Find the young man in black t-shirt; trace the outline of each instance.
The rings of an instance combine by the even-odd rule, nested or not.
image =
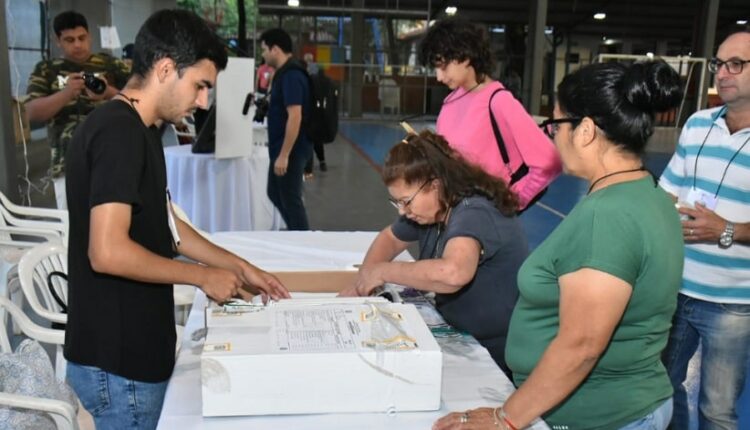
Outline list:
[[[67,378],[86,408],[94,417],[98,428],[156,428],[165,390],[175,362],[175,330],[172,283],[195,284],[212,298],[220,302],[236,295],[243,289],[277,298],[288,297],[288,292],[276,278],[235,255],[209,242],[172,214],[168,199],[165,162],[155,124],[162,121],[177,122],[197,107],[207,108],[207,92],[228,61],[223,46],[200,18],[187,11],[167,10],[155,13],[147,20],[136,37],[133,74],[125,88],[111,101],[96,109],[76,131],[67,154],[67,196],[70,216],[69,265],[69,310],[64,354],[68,361]],[[171,259],[178,253],[204,264],[188,263]]]

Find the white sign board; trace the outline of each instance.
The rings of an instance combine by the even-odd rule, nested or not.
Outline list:
[[[247,94],[254,91],[254,58],[229,58],[227,66],[217,77],[216,94],[216,137],[215,158],[247,157],[253,154],[253,126],[252,119],[254,112],[254,107],[249,110],[247,115],[243,115],[242,111]]]

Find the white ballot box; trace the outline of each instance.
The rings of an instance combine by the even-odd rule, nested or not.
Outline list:
[[[295,300],[283,301],[270,306],[249,306],[239,315],[220,315],[213,312],[201,358],[202,407],[204,416],[267,415],[354,412],[430,411],[440,409],[442,366],[442,352],[415,306],[407,304],[394,304],[381,300],[341,301]]]

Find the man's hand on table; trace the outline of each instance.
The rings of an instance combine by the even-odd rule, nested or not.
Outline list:
[[[204,267],[204,280],[198,285],[205,294],[213,300],[219,303],[226,301],[238,294],[238,290],[242,287],[243,283],[241,278],[231,271],[219,268],[209,267]]]
[[[273,301],[285,298],[290,298],[291,296],[288,290],[277,277],[246,262],[241,265],[240,275],[243,290],[248,291],[253,294],[262,294],[264,304],[269,296]]]

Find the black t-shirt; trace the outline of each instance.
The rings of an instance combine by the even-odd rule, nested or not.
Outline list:
[[[267,117],[269,142],[268,143],[269,155],[272,162],[278,157],[282,148],[285,135],[288,118],[287,108],[292,105],[302,105],[303,122],[300,126],[299,133],[290,157],[298,157],[307,160],[312,154],[312,145],[307,135],[305,122],[309,116],[310,96],[310,80],[305,71],[290,64],[276,71],[271,89],[269,108]],[[288,61],[296,61],[292,59]]]
[[[462,199],[452,210],[445,230],[439,233],[437,225],[421,226],[401,216],[391,227],[393,234],[400,240],[410,242],[419,240],[420,253],[418,260],[442,257],[447,241],[456,237],[469,237],[479,241],[481,252],[476,274],[469,284],[453,294],[436,294],[436,307],[448,323],[457,328],[468,332],[483,344],[495,338],[503,338],[507,336],[509,321],[518,297],[517,273],[528,253],[528,245],[518,217],[505,217],[487,198],[476,196]]]
[[[162,146],[155,129],[146,127],[135,110],[125,102],[113,100],[94,110],[78,128],[68,149],[66,160],[66,180],[70,225],[68,257],[69,280],[68,317],[64,353],[66,359],[78,364],[93,366],[129,379],[145,382],[159,382],[167,380],[171,375],[175,360],[175,331],[173,291],[172,285],[145,283],[93,271],[88,255],[90,219],[90,209],[101,204],[117,202],[132,205],[132,217],[129,235],[133,240],[154,253],[170,258],[175,256],[168,224],[166,200],[166,170]]]

